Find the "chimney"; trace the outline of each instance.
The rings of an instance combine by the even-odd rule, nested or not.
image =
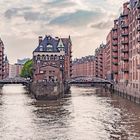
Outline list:
[[[41,44],[43,37],[41,36],[39,36],[39,46]]]

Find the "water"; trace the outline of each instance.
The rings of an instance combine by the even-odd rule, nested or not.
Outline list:
[[[72,94],[58,101],[52,102],[54,101],[43,102],[37,101],[30,96],[26,91],[23,86],[19,85],[7,85],[1,90],[0,99],[0,140],[120,140],[140,140],[140,106],[133,103],[115,95],[113,95],[108,92],[104,90],[92,88],[88,88],[72,87]]]

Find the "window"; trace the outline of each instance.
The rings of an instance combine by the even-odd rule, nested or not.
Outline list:
[[[52,51],[53,50],[53,46],[49,44],[47,46],[47,51]]]
[[[44,55],[42,55],[42,60],[46,60],[46,56]]]
[[[40,45],[39,50],[42,51],[43,51],[43,47],[44,46]]]
[[[60,54],[59,59],[62,60],[63,58],[62,54],[61,56]]]
[[[46,60],[49,60],[49,55],[46,55]]]
[[[50,60],[54,60],[54,56],[52,55],[51,54]]]

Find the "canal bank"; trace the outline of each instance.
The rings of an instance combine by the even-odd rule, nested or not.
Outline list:
[[[137,90],[132,89],[128,86],[130,85],[125,86],[121,85],[113,85],[113,89],[114,93],[118,95],[131,101],[135,103],[140,104],[140,92]]]
[[[129,87],[129,83],[126,87],[126,85],[123,85],[114,83],[111,85],[105,85],[104,87],[105,89],[109,89],[112,93],[117,94],[117,95],[122,97],[126,99],[131,101],[132,102],[139,104],[140,104],[140,92],[137,90],[135,90]]]
[[[34,82],[30,84],[30,90],[33,95],[34,95],[35,99],[40,100],[56,100],[63,97],[65,95],[63,94],[69,93],[70,89],[70,87],[68,83],[56,82],[58,83],[54,82]]]

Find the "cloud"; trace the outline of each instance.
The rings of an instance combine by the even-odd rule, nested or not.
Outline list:
[[[38,42],[38,35],[42,35],[49,34],[55,36],[68,37],[66,36],[71,35],[73,44],[73,57],[79,57],[93,53],[95,48],[99,46],[100,42],[104,41],[113,23],[113,20],[117,17],[119,8],[122,6],[122,1],[126,0],[116,0],[118,1],[110,0],[0,0],[0,6],[1,10],[0,12],[1,22],[0,24],[1,38],[4,39],[6,53],[8,54],[11,62],[15,62],[17,58],[15,56],[15,51],[18,55],[18,58],[26,56],[27,57],[32,55],[32,52],[36,46]],[[101,29],[102,33],[98,30]]]
[[[46,5],[54,7],[62,7],[60,8],[64,7],[67,7],[76,5],[76,3],[72,1],[68,0],[70,1],[66,0],[53,0],[55,1],[47,2],[46,1]]]
[[[55,18],[56,19],[51,20],[49,24],[56,25],[71,26],[80,26],[87,25],[89,22],[97,20],[101,17],[103,16],[103,14],[98,12],[93,11],[79,10],[73,13],[67,13]]]
[[[103,21],[96,23],[90,25],[91,28],[102,29],[108,29],[112,27],[113,26],[113,22],[110,20],[106,21]]]
[[[47,21],[49,19],[49,15],[45,14],[47,13],[42,13],[34,11],[33,11],[31,7],[24,7],[22,8],[12,8],[5,11],[4,15],[6,18],[12,20],[10,19],[18,17],[22,17],[27,21]]]
[[[4,16],[8,19],[10,19],[16,16],[18,16],[22,15],[22,13],[31,9],[30,7],[25,7],[21,8],[12,8],[5,11]]]

